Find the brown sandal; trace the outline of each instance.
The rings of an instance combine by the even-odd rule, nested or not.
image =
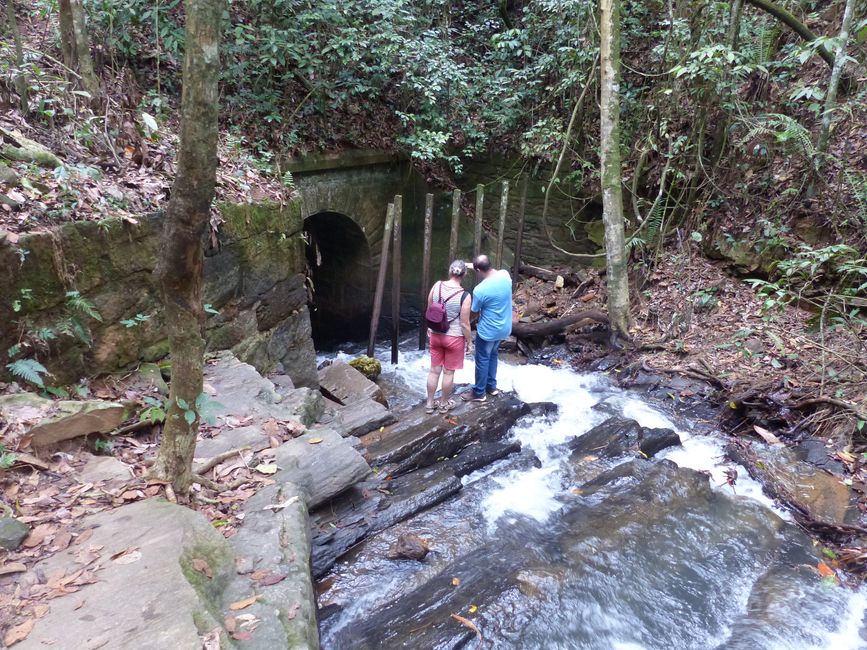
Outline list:
[[[439,407],[439,412],[444,414],[455,408],[457,404],[454,400],[450,399],[445,402],[440,403],[438,409]]]

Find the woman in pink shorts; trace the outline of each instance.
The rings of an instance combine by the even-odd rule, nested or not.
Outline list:
[[[471,300],[467,299],[469,295],[463,288],[461,283],[467,269],[464,261],[454,260],[449,267],[449,280],[436,282],[429,293],[427,304],[428,308],[435,300],[445,305],[449,323],[449,329],[443,333],[428,330],[431,356],[431,366],[427,380],[427,390],[426,413],[431,414],[436,410],[446,413],[457,405],[451,398],[454,386],[454,371],[463,368],[464,355],[472,352],[472,340],[470,326],[470,312]],[[437,389],[441,373],[443,376],[440,402],[434,402],[434,395]]]

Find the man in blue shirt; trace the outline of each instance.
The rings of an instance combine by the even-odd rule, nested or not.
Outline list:
[[[460,396],[465,401],[483,402],[487,399],[486,394],[498,395],[496,378],[498,361],[498,350],[500,342],[511,334],[512,322],[512,281],[508,271],[493,269],[487,255],[479,255],[473,261],[473,267],[477,278],[481,280],[474,290],[471,308],[472,312],[479,315],[475,345],[475,383],[471,390]]]

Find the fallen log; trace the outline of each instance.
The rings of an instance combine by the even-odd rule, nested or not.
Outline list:
[[[587,310],[549,321],[533,323],[513,323],[512,330],[512,335],[518,338],[542,337],[557,334],[572,326],[589,324],[591,322],[595,322],[608,325],[609,320],[606,314],[598,310]]]
[[[525,276],[534,277],[549,282],[555,282],[558,276],[563,277],[565,286],[578,286],[581,282],[581,278],[573,271],[563,270],[559,272],[527,264],[520,264],[520,274]]]

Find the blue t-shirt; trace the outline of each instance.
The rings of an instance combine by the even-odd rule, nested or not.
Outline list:
[[[480,314],[480,319],[477,326],[477,333],[480,338],[490,341],[506,339],[511,333],[512,323],[512,282],[509,272],[501,269],[492,274],[474,288],[471,310]]]

